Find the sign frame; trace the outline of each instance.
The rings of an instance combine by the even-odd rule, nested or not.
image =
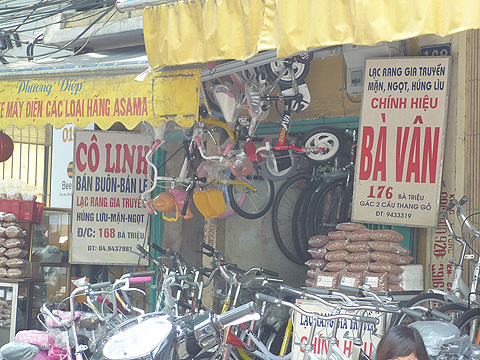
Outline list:
[[[72,237],[69,249],[69,259],[71,264],[87,264],[148,266],[148,260],[139,257],[134,251],[137,243],[148,249],[148,239],[150,235],[149,220],[150,215],[140,200],[141,191],[149,188],[150,170],[144,158],[151,146],[151,140],[146,134],[108,131],[77,130],[75,134],[73,187],[72,192]]]
[[[355,170],[355,177],[352,206],[352,221],[367,223],[429,228],[433,228],[438,224],[440,195],[443,173],[447,119],[451,78],[451,57],[422,57],[378,58],[370,59],[366,62]]]

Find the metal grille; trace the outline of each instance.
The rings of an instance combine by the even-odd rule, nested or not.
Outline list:
[[[37,201],[44,202],[46,197],[45,184],[45,173],[47,168],[46,161],[48,154],[48,147],[51,143],[50,136],[46,135],[50,132],[45,128],[37,128],[33,126],[28,126],[22,129],[16,127],[12,125],[2,131],[11,137],[14,143],[14,150],[12,156],[6,161],[0,164],[0,175],[1,179],[13,184],[18,180],[38,189]],[[8,188],[0,191],[8,191],[11,189]]]

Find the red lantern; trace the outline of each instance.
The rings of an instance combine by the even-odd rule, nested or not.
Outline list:
[[[14,146],[12,139],[6,134],[2,132],[0,132],[0,162],[4,162],[10,158],[13,152]]]

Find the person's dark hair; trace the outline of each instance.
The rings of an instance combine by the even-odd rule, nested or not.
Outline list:
[[[425,347],[423,340],[417,329],[403,325],[399,325],[391,328],[384,334],[377,347],[375,360],[390,360],[396,357],[403,357],[414,353],[419,360],[429,360],[428,354]]]

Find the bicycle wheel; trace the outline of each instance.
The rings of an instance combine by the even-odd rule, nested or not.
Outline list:
[[[461,334],[469,335],[472,344],[480,344],[480,334],[479,330],[480,320],[480,308],[475,308],[467,311],[453,323],[459,328]]]
[[[324,179],[320,179],[313,182],[300,193],[294,209],[294,213],[291,224],[292,230],[293,243],[296,255],[304,262],[311,258],[310,254],[308,252],[309,247],[308,242],[311,236],[316,235],[307,232],[307,210],[310,199],[315,191],[324,184]]]
[[[297,159],[294,153],[290,150],[274,150],[269,154],[265,152],[261,152],[260,154],[264,160],[260,164],[261,169],[265,175],[265,177],[273,181],[278,181],[283,180],[291,176],[295,172],[297,164]]]
[[[451,322],[453,323],[459,318],[467,311],[469,310],[469,307],[466,305],[456,303],[452,303],[440,307],[438,310],[439,311],[446,314],[450,315],[452,318]]]
[[[404,307],[408,308],[414,306],[422,306],[431,309],[438,309],[446,304],[446,302],[443,294],[431,293],[423,294],[416,296],[409,300],[405,303]],[[407,325],[411,323],[419,320],[418,318],[406,315],[407,314],[399,314],[392,318],[391,322],[392,326],[403,324]]]
[[[234,185],[230,184],[227,189],[232,209],[239,215],[247,219],[256,219],[261,217],[266,214],[272,205],[274,198],[274,186],[273,182],[265,177],[260,169],[256,169],[253,174],[238,179],[254,187],[254,191],[242,185]],[[235,179],[235,175],[231,174],[231,179]]]
[[[291,261],[297,264],[302,264],[304,263],[303,259],[297,256],[293,243],[292,224],[292,220],[295,214],[294,210],[300,194],[305,187],[311,182],[312,176],[311,172],[305,171],[299,173],[288,179],[282,184],[275,196],[272,208],[272,228],[275,240],[281,252]]]
[[[348,189],[351,185],[351,183],[345,179],[341,178],[324,185],[321,190],[317,195],[318,201],[311,201],[310,206],[307,211],[309,212],[308,218],[311,218],[311,221],[307,220],[307,228],[316,235],[328,235],[329,232],[336,230],[336,225],[339,223],[349,221],[348,214],[344,212],[347,207],[341,205],[352,201],[351,200],[351,193]]]
[[[304,134],[302,141],[303,147],[309,149],[318,148],[322,149],[316,153],[309,153],[305,155],[309,162],[316,164],[326,164],[337,156],[339,151],[343,145],[343,138],[338,131],[327,127],[317,127]]]
[[[310,63],[306,62],[300,62],[294,61],[292,64],[292,68],[296,82],[299,83],[305,79],[308,74],[310,67]],[[265,71],[267,75],[271,80],[276,79],[279,74],[284,70],[285,66],[285,62],[281,60],[278,60],[265,65],[264,66]],[[282,76],[278,82],[280,87],[292,87],[292,76],[288,72]]]

